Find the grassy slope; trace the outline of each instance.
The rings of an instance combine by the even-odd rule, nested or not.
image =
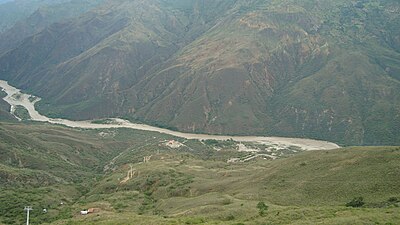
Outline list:
[[[76,209],[88,207],[101,207],[100,213],[87,217],[76,216],[68,222],[82,224],[102,224],[194,224],[198,223],[221,224],[308,224],[312,223],[331,224],[355,224],[396,223],[400,218],[398,214],[400,208],[383,206],[387,199],[399,195],[400,184],[398,180],[399,173],[400,147],[382,147],[360,148],[356,147],[331,151],[307,152],[288,158],[271,161],[260,161],[244,164],[230,165],[223,162],[198,160],[190,156],[163,154],[155,157],[148,164],[132,164],[136,172],[133,179],[123,184],[119,184],[129,167],[122,167],[110,176],[101,181],[75,205]],[[356,196],[363,196],[368,206],[361,209],[347,208],[343,205]],[[260,201],[265,201],[270,207],[265,217],[259,216],[256,204]]]
[[[332,151],[310,152],[303,153],[294,157],[272,161],[263,161],[246,164],[232,165],[221,162],[214,162],[194,160],[181,161],[181,159],[159,160],[149,164],[138,165],[138,170],[142,170],[143,176],[153,173],[155,174],[171,170],[182,173],[189,177],[194,177],[194,182],[190,185],[194,196],[222,190],[226,193],[238,198],[244,198],[256,200],[261,199],[280,205],[316,205],[325,204],[338,205],[355,195],[363,193],[366,199],[370,198],[376,201],[380,201],[395,195],[400,184],[396,177],[399,171],[399,167],[397,163],[400,159],[400,148],[351,148]],[[258,194],[253,197],[245,195],[247,191]],[[367,174],[371,178],[366,180],[362,174]],[[377,188],[378,184],[383,186]]]
[[[12,224],[23,220],[22,206],[32,204],[36,210],[32,215],[32,221],[38,223],[59,221],[56,224],[190,224],[201,223],[234,224],[238,223],[253,224],[306,224],[319,222],[323,224],[359,224],[395,222],[399,220],[399,209],[385,203],[389,197],[399,197],[400,147],[358,147],[327,151],[304,152],[296,155],[271,161],[259,160],[235,164],[226,163],[227,158],[237,157],[241,154],[230,150],[230,142],[225,143],[227,149],[219,152],[212,150],[214,146],[195,141],[185,141],[186,147],[171,149],[159,143],[172,138],[165,135],[124,129],[114,130],[76,130],[50,125],[0,123],[0,134],[1,198],[3,203],[0,208],[3,223]],[[365,208],[359,209],[347,208],[343,205],[356,196],[362,196],[367,204]],[[86,217],[77,216],[77,211],[89,207],[99,208],[100,212]],[[259,215],[256,205],[260,200],[266,202],[270,207],[264,217]],[[135,173],[132,179],[122,184],[130,165],[134,168]],[[142,163],[143,157],[152,155],[150,163]],[[49,208],[49,214],[40,214],[40,208]],[[66,204],[60,206],[60,200]]]
[[[61,218],[69,218],[71,214],[69,204],[75,202],[77,198],[86,192],[88,188],[97,178],[102,176],[104,165],[119,153],[129,147],[134,141],[141,143],[143,133],[131,133],[132,140],[127,139],[123,141],[115,140],[113,135],[115,131],[110,130],[103,134],[98,131],[74,130],[57,126],[28,124],[16,124],[0,123],[0,184],[2,203],[0,209],[3,222],[13,224],[23,220],[23,216],[19,211],[24,204],[32,204],[35,209],[33,222],[40,223]],[[49,208],[51,213],[44,217],[40,212],[39,208]],[[65,202],[64,207],[58,204]]]
[[[0,184],[2,204],[0,206],[0,211],[3,216],[0,220],[8,224],[14,224],[23,220],[23,214],[19,213],[22,207],[27,204],[32,204],[35,209],[48,208],[52,212],[45,216],[37,210],[33,212],[33,223],[39,223],[48,222],[63,218],[68,218],[75,214],[71,212],[72,206],[82,195],[89,191],[89,187],[108,174],[122,165],[129,162],[139,162],[143,160],[143,156],[157,152],[157,147],[161,141],[168,140],[172,137],[162,134],[145,132],[128,129],[110,130],[76,130],[59,126],[40,124],[27,122],[18,124],[0,122]],[[206,148],[198,152],[202,157],[206,157],[210,150]],[[204,146],[196,142],[192,146]],[[61,206],[60,201],[65,202],[65,205]],[[229,157],[229,153],[223,158]],[[188,147],[185,151],[189,151]]]

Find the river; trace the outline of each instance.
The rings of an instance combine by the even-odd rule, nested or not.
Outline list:
[[[239,142],[256,142],[268,144],[276,144],[282,146],[296,146],[301,148],[304,150],[327,150],[340,148],[337,144],[330,142],[317,140],[298,138],[273,137],[257,136],[232,136],[220,135],[200,134],[179,132],[143,124],[137,124],[129,121],[116,118],[110,118],[114,122],[111,124],[101,124],[93,123],[90,121],[75,121],[63,119],[49,118],[39,113],[35,108],[35,103],[41,99],[27,94],[21,93],[21,90],[9,85],[7,81],[0,80],[0,88],[8,94],[3,99],[10,104],[12,109],[19,105],[25,107],[28,111],[32,121],[36,121],[47,122],[53,124],[59,124],[74,128],[97,129],[122,128],[129,128],[139,130],[158,132],[182,138],[204,140],[208,139],[223,140],[232,139]]]

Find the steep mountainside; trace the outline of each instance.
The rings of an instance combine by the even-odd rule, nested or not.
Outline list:
[[[14,121],[16,120],[14,116],[11,114],[10,113],[10,108],[11,106],[5,101],[2,98],[6,96],[8,94],[4,93],[6,92],[0,91],[0,120],[3,121]]]
[[[0,78],[8,80],[15,85],[42,97],[40,109],[49,115],[83,119],[120,116],[187,131],[215,133],[276,135],[318,138],[333,141],[343,144],[389,144],[400,143],[400,42],[400,5],[398,1],[388,0],[329,1],[325,0],[280,1],[173,0],[128,1],[120,0],[106,2],[94,10],[67,22],[53,24],[27,38],[17,46],[0,57]],[[3,43],[11,42],[12,35],[5,33]],[[14,34],[23,29],[14,26]]]

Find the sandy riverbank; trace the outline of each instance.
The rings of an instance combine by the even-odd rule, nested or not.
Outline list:
[[[235,136],[217,135],[199,134],[179,132],[143,124],[132,123],[128,121],[120,119],[111,119],[115,122],[111,124],[96,124],[89,121],[74,121],[62,119],[57,119],[49,118],[40,114],[35,108],[35,103],[41,100],[35,97],[35,101],[31,101],[33,96],[21,93],[19,89],[11,86],[5,81],[0,80],[0,86],[8,95],[3,99],[13,107],[20,105],[26,108],[30,115],[32,120],[36,121],[47,122],[54,124],[60,124],[74,128],[98,129],[117,128],[127,128],[164,133],[178,137],[189,139],[194,139],[203,140],[208,139],[223,140],[232,139],[241,142],[258,142],[268,144],[274,144],[288,146],[296,146],[306,150],[326,150],[340,148],[337,144],[325,141],[296,138],[273,137],[253,136]]]

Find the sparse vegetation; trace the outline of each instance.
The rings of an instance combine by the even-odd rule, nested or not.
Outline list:
[[[30,102],[33,102],[38,99],[36,96],[31,96],[33,95],[29,96],[29,98],[28,98]]]
[[[21,205],[30,204],[36,209],[49,208],[49,214],[43,214],[39,211],[32,212],[32,219],[37,223],[70,224],[138,224],[143,223],[164,224],[174,223],[178,224],[215,223],[220,224],[261,223],[269,220],[274,224],[307,223],[344,221],[361,222],[366,220],[378,222],[393,223],[398,220],[399,211],[396,187],[400,185],[396,171],[399,171],[400,151],[396,151],[397,147],[369,147],[349,148],[327,151],[300,152],[290,157],[273,160],[258,160],[237,164],[228,164],[219,151],[204,151],[208,146],[194,140],[185,142],[186,147],[178,150],[159,145],[160,141],[169,140],[168,136],[157,133],[124,129],[100,130],[77,130],[53,125],[17,124],[1,123],[0,130],[0,174],[2,185],[0,200],[7,204],[0,204],[0,219],[2,223],[9,224],[21,223],[24,219],[24,214],[21,210]],[[363,211],[357,211],[357,207],[343,207],[349,201],[348,196],[363,195]],[[77,211],[92,207],[100,209],[98,213],[84,217],[78,216]],[[132,178],[123,183],[130,166],[136,171]],[[148,163],[143,163],[143,157],[153,155]],[[226,149],[224,154],[235,154]],[[307,162],[307,166],[298,166],[303,162]],[[103,135],[110,132],[115,135]],[[373,189],[379,184],[379,190]],[[207,159],[200,154],[207,154]]]
[[[100,119],[96,120],[92,120],[91,123],[98,124],[111,124],[115,123],[115,121],[111,119]]]

